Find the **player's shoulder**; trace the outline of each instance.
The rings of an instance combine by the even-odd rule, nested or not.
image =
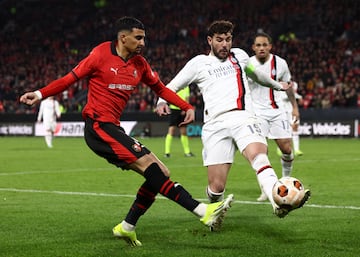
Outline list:
[[[287,63],[285,59],[282,57],[278,55],[273,54],[273,55],[276,59],[277,62]]]
[[[200,54],[193,57],[187,62],[186,66],[195,67],[202,66],[204,64],[209,63],[211,62],[211,58],[209,58],[209,55],[201,54]]]
[[[103,42],[99,44],[94,47],[93,47],[92,51],[103,51],[103,49],[109,49],[110,51],[111,45],[111,41],[107,41]]]
[[[205,61],[209,59],[209,55],[202,54],[198,54],[200,55],[197,55],[192,58],[191,58],[189,62],[191,61],[192,62],[201,62]]]
[[[105,53],[111,53],[111,41],[107,41],[99,44],[92,48],[92,49],[89,54],[92,58],[97,57],[99,58],[105,55],[107,54]]]
[[[248,63],[249,59],[249,55],[242,49],[238,48],[231,48],[230,52],[230,56],[231,58],[235,58],[238,62],[244,64]]]
[[[234,55],[247,57],[247,58],[249,57],[247,53],[242,49],[240,48],[231,48],[230,52],[234,54]]]
[[[254,63],[258,63],[259,62],[257,58],[256,59],[256,55],[253,55],[249,57],[249,62]]]
[[[112,41],[105,41],[100,43],[95,47],[99,47],[99,48],[103,47],[107,47],[111,46]]]
[[[232,57],[236,58],[239,62],[240,63],[247,63],[249,60],[249,56],[243,49],[239,48],[231,48],[230,52]]]
[[[145,57],[139,54],[135,55],[133,58],[132,56],[132,61],[137,64],[139,65],[143,64],[147,64],[148,62]]]

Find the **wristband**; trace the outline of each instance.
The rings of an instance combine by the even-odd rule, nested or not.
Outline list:
[[[38,90],[37,90],[34,92],[39,99],[40,100],[43,98],[41,92]]]

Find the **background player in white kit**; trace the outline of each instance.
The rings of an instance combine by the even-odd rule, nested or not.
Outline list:
[[[289,99],[286,93],[282,92],[284,104],[288,115],[288,119],[289,119],[291,123],[292,133],[292,141],[294,153],[295,156],[302,156],[304,152],[300,150],[300,136],[298,130],[300,123],[300,117],[296,120],[294,120],[292,112],[292,104]],[[302,100],[302,96],[301,95],[297,93],[298,86],[297,82],[293,81],[293,86],[292,86],[297,102]],[[282,157],[282,152],[278,147],[277,150],[277,154]]]
[[[201,54],[191,59],[167,86],[167,87],[176,92],[192,83],[196,83],[202,94],[204,102],[204,124],[202,132],[203,152],[203,164],[208,168],[208,185],[206,191],[210,201],[214,202],[223,199],[228,174],[234,159],[235,152],[238,148],[256,172],[258,180],[272,204],[274,212],[278,217],[285,217],[289,211],[276,205],[272,198],[272,187],[278,179],[276,174],[271,165],[267,155],[267,144],[266,139],[262,134],[257,120],[252,111],[251,97],[249,91],[247,76],[277,90],[285,90],[290,87],[288,83],[278,82],[270,78],[267,74],[260,72],[248,63],[249,57],[247,53],[241,49],[232,47],[232,35],[234,27],[230,21],[219,20],[214,22],[209,26],[207,34],[207,41],[210,47],[209,55]],[[156,110],[159,115],[169,114],[169,106],[160,98]],[[302,202],[301,206],[305,203],[310,195],[306,195]]]
[[[37,120],[39,122],[43,121],[43,123],[45,130],[45,141],[48,147],[51,148],[53,147],[52,143],[57,123],[57,119],[60,118],[61,115],[59,102],[52,96],[51,96],[41,102],[38,113]]]
[[[262,131],[268,139],[274,139],[281,152],[282,176],[290,176],[292,169],[294,154],[292,150],[292,134],[291,121],[296,122],[299,118],[299,112],[293,89],[289,88],[286,92],[288,100],[291,104],[291,109],[287,110],[288,106],[284,104],[284,92],[277,92],[270,88],[265,87],[253,80],[249,78],[249,85],[253,102],[254,110],[260,121]],[[287,62],[282,58],[276,55],[270,53],[272,46],[272,38],[267,34],[262,32],[256,34],[253,43],[252,48],[256,55],[250,57],[250,62],[253,66],[267,74],[271,78],[278,81],[291,81],[291,74],[289,70]],[[263,190],[257,201],[263,201],[267,200],[267,196]],[[290,121],[288,114],[292,109]]]

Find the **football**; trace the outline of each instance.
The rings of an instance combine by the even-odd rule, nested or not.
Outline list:
[[[296,208],[299,206],[303,198],[304,198],[305,192],[302,182],[298,179],[293,177],[281,177],[275,184],[272,192],[274,201],[279,207],[291,209]]]

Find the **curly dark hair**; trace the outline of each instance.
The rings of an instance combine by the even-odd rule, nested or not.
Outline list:
[[[231,33],[232,35],[235,26],[234,25],[232,22],[225,20],[218,20],[213,22],[212,22],[208,28],[207,32],[207,36],[209,36],[211,37],[215,34],[222,34]]]

